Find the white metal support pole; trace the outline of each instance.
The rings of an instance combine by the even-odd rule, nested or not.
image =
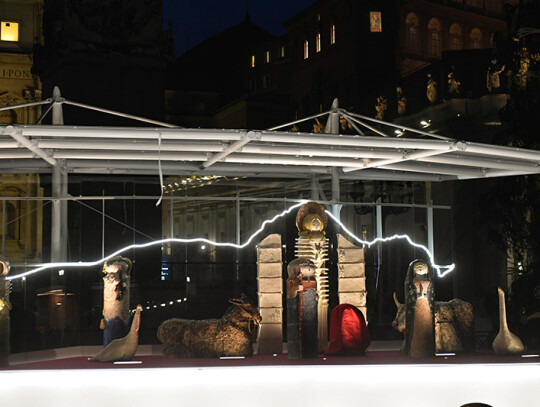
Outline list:
[[[333,102],[331,107],[332,111],[329,115],[327,122],[325,126],[325,133],[332,134],[339,134],[339,113],[337,113],[337,109],[339,108],[339,103],[337,98],[335,98]]]
[[[64,124],[63,117],[63,112],[61,100],[61,94],[60,89],[56,85],[53,90],[53,96],[52,119],[52,124],[55,125],[62,125]]]
[[[312,174],[311,177],[311,200],[314,201],[318,200],[319,198],[318,184],[317,180],[317,176],[316,174]]]
[[[332,171],[332,201],[334,202],[332,206],[332,213],[339,221],[340,217],[340,213],[342,205],[335,202],[340,202],[340,182],[338,168],[333,166]]]
[[[377,238],[382,238],[383,234],[382,217],[382,206],[380,205],[381,201],[381,200],[380,196],[377,200],[376,211],[376,230]]]
[[[434,256],[434,243],[433,222],[433,202],[434,201],[430,200],[427,209],[427,229],[428,237],[427,235],[428,241],[428,249],[433,256]]]
[[[239,194],[237,194],[236,205],[236,214],[235,218],[236,224],[236,244],[239,245],[241,244],[240,240],[241,236],[240,231],[240,205]]]
[[[241,237],[240,228],[241,224],[240,219],[240,194],[241,193],[237,192],[236,198],[236,214],[235,218],[236,222],[236,244],[239,245],[242,243],[240,241]],[[235,279],[235,290],[239,288],[240,274],[239,269],[240,255],[238,247],[236,250],[236,256]]]
[[[379,241],[377,244],[377,263],[376,284],[376,288],[378,300],[378,311],[379,320],[382,320],[383,312],[382,302],[383,283],[384,279],[381,278],[382,270],[382,242]],[[376,230],[377,238],[383,238],[383,222],[382,209],[381,200],[380,196],[377,200],[376,211]]]
[[[52,168],[52,186],[51,217],[51,262],[56,262],[61,261],[62,250],[61,247],[61,222],[62,218],[61,213],[61,201],[55,198],[61,198],[61,167],[59,163]]]
[[[63,193],[67,194],[67,175],[61,173],[65,170],[61,162],[57,161],[52,168],[52,196],[53,198],[51,208],[51,262],[66,261],[65,255],[67,251],[67,202],[65,205],[59,198],[63,197]],[[55,101],[61,98],[59,87],[54,87],[53,94],[52,125],[63,125],[63,116],[61,103]],[[63,227],[62,223],[66,224]]]
[[[67,248],[68,244],[68,201],[64,199],[60,204],[61,219],[60,228],[60,251],[61,260],[65,262],[68,258]],[[65,160],[60,160],[62,161],[57,164],[60,165],[61,187],[60,195],[63,199],[68,196],[68,176],[65,164]]]
[[[174,218],[173,220],[174,213],[174,209],[173,204],[174,206],[174,200],[170,198],[169,203],[169,236],[171,239],[174,238]],[[168,255],[172,255],[172,243],[168,243],[166,247],[166,254]],[[169,270],[169,275],[173,274]]]
[[[338,219],[340,219],[340,213],[342,205],[336,203],[340,201],[340,185],[339,172],[338,167],[334,166],[332,169],[331,190],[332,188],[332,201],[334,202],[332,206],[332,214]],[[339,134],[339,113],[336,112],[339,107],[339,103],[337,98],[332,103],[332,107],[333,112],[329,114],[328,120],[325,127],[325,133]]]
[[[174,200],[172,199],[169,200],[170,206],[170,238],[173,238],[174,236],[174,223],[173,216],[174,210],[173,206]]]

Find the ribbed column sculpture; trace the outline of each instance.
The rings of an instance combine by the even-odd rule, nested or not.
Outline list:
[[[318,339],[319,351],[323,351],[328,346],[328,303],[329,297],[328,270],[325,266],[328,256],[328,240],[325,236],[325,230],[327,226],[327,217],[324,209],[320,204],[313,202],[309,202],[299,208],[296,220],[296,224],[299,231],[299,236],[296,240],[295,251],[296,258],[304,258],[310,260],[314,263],[316,269],[315,276],[317,285],[318,303],[317,309],[318,321]]]

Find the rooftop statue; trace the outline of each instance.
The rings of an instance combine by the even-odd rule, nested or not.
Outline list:
[[[437,82],[432,78],[432,74],[430,73],[427,75],[428,79],[426,95],[428,99],[431,104],[435,104],[436,103],[438,99]]]

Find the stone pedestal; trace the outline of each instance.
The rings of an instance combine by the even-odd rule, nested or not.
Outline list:
[[[258,285],[259,311],[262,317],[262,321],[259,327],[257,343],[258,354],[267,354],[282,353],[283,335],[282,331],[283,317],[283,284],[282,257],[281,236],[278,234],[272,234],[261,241],[257,247],[258,265]]]
[[[367,294],[366,287],[364,249],[355,245],[346,239],[342,235],[338,235],[338,295],[340,304],[350,304],[356,306],[363,314],[367,323],[367,315],[366,298]]]

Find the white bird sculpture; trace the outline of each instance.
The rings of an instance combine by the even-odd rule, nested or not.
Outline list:
[[[506,315],[505,296],[504,291],[500,288],[498,288],[499,304],[499,311],[500,327],[499,332],[493,342],[492,347],[496,355],[514,355],[521,354],[524,350],[524,346],[520,338],[508,330]]]
[[[114,340],[95,356],[89,359],[89,361],[111,362],[118,361],[128,361],[132,360],[138,347],[138,335],[140,323],[140,314],[142,310],[142,306],[138,304],[129,333],[125,337]]]

